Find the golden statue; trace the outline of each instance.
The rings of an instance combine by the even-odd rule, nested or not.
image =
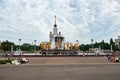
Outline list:
[[[58,42],[56,42],[56,49],[58,49]]]
[[[74,45],[74,50],[78,50],[78,44],[76,42]]]
[[[73,46],[71,42],[69,48],[71,51]]]
[[[48,49],[49,51],[51,47],[51,43],[49,42],[47,43],[48,47]]]
[[[66,43],[64,43],[63,46],[64,49],[66,49]]]
[[[41,43],[41,50],[46,50],[46,44],[45,43]]]

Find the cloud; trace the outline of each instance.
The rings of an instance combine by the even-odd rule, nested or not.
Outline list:
[[[96,41],[101,41],[104,39],[109,42],[109,38],[113,37],[114,38],[118,36],[119,36],[120,32],[120,22],[120,5],[120,1],[116,0],[68,0],[20,0],[0,0],[0,39],[3,40],[8,40],[16,42],[16,44],[18,43],[18,39],[21,38],[23,42],[29,42],[31,43],[35,38],[39,44],[40,42],[45,41],[49,41],[49,32],[53,30],[54,20],[54,15],[58,16],[57,17],[57,23],[59,31],[61,31],[64,36],[66,41],[74,42],[79,39],[80,44],[85,43],[90,43],[91,38],[93,38],[95,42]]]
[[[112,0],[110,2],[105,2],[103,3],[105,6],[102,7],[101,15],[106,16],[107,14],[111,14],[113,12],[117,11],[117,8],[116,8],[119,5],[119,3],[117,3],[115,0]],[[111,12],[111,13],[110,12]]]

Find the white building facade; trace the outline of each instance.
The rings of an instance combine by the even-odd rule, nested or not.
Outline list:
[[[117,45],[120,50],[120,36],[118,36],[118,39],[115,39],[115,45]]]

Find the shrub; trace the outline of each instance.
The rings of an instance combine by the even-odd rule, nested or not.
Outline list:
[[[4,60],[0,60],[0,64],[6,64],[6,61]]]
[[[10,60],[5,60],[6,63],[10,63],[12,61]]]

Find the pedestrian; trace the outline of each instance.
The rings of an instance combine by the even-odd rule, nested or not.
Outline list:
[[[6,52],[6,57],[7,59],[8,55]]]
[[[107,57],[108,61],[110,61],[110,56]]]

